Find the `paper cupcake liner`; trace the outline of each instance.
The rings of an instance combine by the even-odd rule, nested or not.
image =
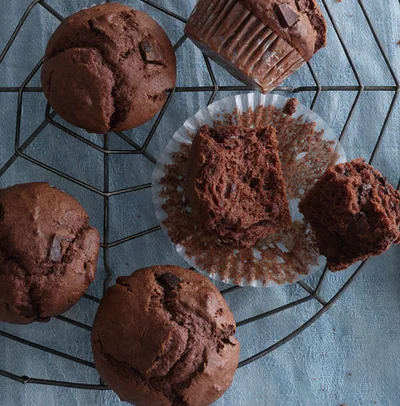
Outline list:
[[[199,0],[185,28],[185,32],[188,36],[201,50],[231,73],[236,78],[261,92],[266,93],[275,87],[302,66],[305,62],[298,52],[284,40],[279,37],[275,32],[259,20],[236,0]]]
[[[319,270],[325,263],[325,258],[319,255],[313,234],[305,223],[298,209],[298,204],[301,198],[313,185],[329,166],[346,161],[344,152],[330,126],[316,114],[301,104],[292,116],[283,113],[283,108],[289,99],[279,95],[252,93],[227,98],[217,102],[200,111],[193,117],[186,121],[169,142],[164,152],[158,161],[152,175],[152,188],[155,211],[163,230],[175,246],[178,252],[189,264],[202,273],[214,279],[237,285],[258,287],[293,283]],[[188,159],[192,141],[198,129],[205,124],[212,126],[231,124],[243,125],[247,127],[271,125],[277,130],[282,168],[286,183],[292,220],[292,228],[260,241],[252,248],[235,249],[221,244],[216,236],[205,233],[196,223],[186,197],[186,176],[189,164]]]

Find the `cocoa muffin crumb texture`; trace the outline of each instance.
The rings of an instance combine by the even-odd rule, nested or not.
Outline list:
[[[294,221],[288,231],[275,234],[259,242],[255,247],[234,249],[224,246],[215,236],[207,235],[195,224],[190,204],[186,198],[187,192],[186,178],[189,166],[189,156],[191,145],[187,143],[180,143],[180,150],[171,154],[172,164],[164,164],[164,175],[160,181],[162,188],[160,195],[164,202],[161,207],[167,218],[162,222],[172,241],[180,250],[184,250],[184,256],[195,268],[206,272],[212,276],[216,274],[224,281],[232,280],[235,284],[250,283],[258,280],[264,285],[274,282],[280,284],[293,282],[301,275],[307,275],[311,266],[318,265],[319,255],[314,236],[303,221]],[[254,126],[261,127],[270,125],[276,129],[279,143],[280,158],[289,200],[300,199],[314,184],[327,168],[335,163],[338,158],[334,142],[323,139],[324,131],[315,131],[315,123],[305,123],[302,117],[294,118],[284,113],[283,110],[270,105],[257,107],[254,111],[250,109],[243,113],[236,110],[232,113],[221,114],[219,119],[214,122],[213,127],[232,125],[248,127]],[[196,134],[187,134],[192,140]]]

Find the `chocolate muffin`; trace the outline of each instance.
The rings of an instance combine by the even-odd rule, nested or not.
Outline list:
[[[109,131],[122,131],[137,127],[149,120],[160,110],[167,98],[167,91],[175,86],[176,78],[176,61],[173,48],[165,32],[154,20],[144,13],[118,3],[107,3],[77,12],[63,21],[51,37],[47,47],[41,76],[44,93],[53,109],[65,120],[92,133],[105,133]]]
[[[393,244],[400,243],[400,193],[391,186],[378,170],[367,164],[360,158],[352,161],[329,168],[326,172],[310,191],[306,194],[300,204],[300,210],[311,225],[316,235],[321,253],[327,257],[328,265],[333,272],[345,269],[356,262],[364,260],[373,255],[379,255],[388,249]]]
[[[285,183],[282,172],[278,149],[278,142],[275,131],[272,127],[258,128],[248,128],[233,126],[214,128],[205,125],[198,130],[192,145],[189,158],[188,187],[188,199],[192,206],[194,216],[207,231],[215,233],[223,243],[237,247],[251,247],[260,239],[278,231],[289,227],[291,222]]]
[[[327,30],[326,23],[316,0],[199,0],[185,28],[185,32],[192,41],[205,53],[226,69],[235,77],[249,86],[264,93],[270,91],[312,58],[317,51],[326,45],[326,38]]]
[[[235,328],[234,319],[226,303],[218,290],[207,278],[193,271],[175,266],[156,266],[139,270],[129,277],[121,277],[117,279],[117,284],[108,289],[100,304],[95,320],[92,332],[92,348],[97,369],[107,385],[117,393],[122,400],[133,403],[138,406],[166,406],[170,405],[203,406],[209,405],[219,398],[225,392],[232,382],[238,363],[240,349],[238,341],[234,338]]]
[[[99,234],[95,229],[89,226],[87,213],[75,199],[45,183],[31,183],[17,185],[0,191],[0,321],[21,324],[26,324],[35,321],[46,321],[53,316],[62,314],[78,301],[94,279],[99,249]]]

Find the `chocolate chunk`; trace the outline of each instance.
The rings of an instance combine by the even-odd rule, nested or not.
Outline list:
[[[256,188],[259,183],[259,179],[258,178],[255,178],[251,179],[250,183],[250,187],[254,189],[255,188]]]
[[[49,257],[50,261],[54,262],[58,262],[61,260],[64,251],[72,240],[63,236],[55,235],[53,239],[49,254]]]
[[[151,42],[150,38],[145,40],[141,41],[139,45],[140,55],[141,53],[142,58],[146,63],[162,65],[166,65],[161,51],[158,46],[156,42]]]
[[[5,212],[3,204],[0,203],[0,221],[4,218]]]
[[[281,23],[282,27],[286,28],[290,28],[291,27],[299,20],[299,16],[294,9],[287,4],[281,4],[277,6],[275,10],[280,23]]]
[[[157,280],[160,285],[167,291],[171,291],[177,287],[182,281],[181,279],[171,273],[164,273],[157,277]]]

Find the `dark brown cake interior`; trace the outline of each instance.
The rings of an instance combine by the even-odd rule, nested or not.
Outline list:
[[[202,126],[195,137],[191,150],[188,180],[188,197],[193,207],[195,218],[208,230],[216,233],[223,243],[239,247],[248,247],[253,245],[261,238],[289,226],[290,218],[285,183],[282,173],[275,130],[271,127],[249,129],[236,126],[230,126],[212,129],[208,126]]]
[[[303,199],[300,204],[300,210],[311,225],[316,234],[321,253],[327,257],[329,267],[333,271],[341,270],[358,261],[364,260],[373,255],[378,255],[384,252],[394,243],[400,243],[400,193],[394,189],[380,173],[362,159],[357,159],[350,162],[330,168]]]

